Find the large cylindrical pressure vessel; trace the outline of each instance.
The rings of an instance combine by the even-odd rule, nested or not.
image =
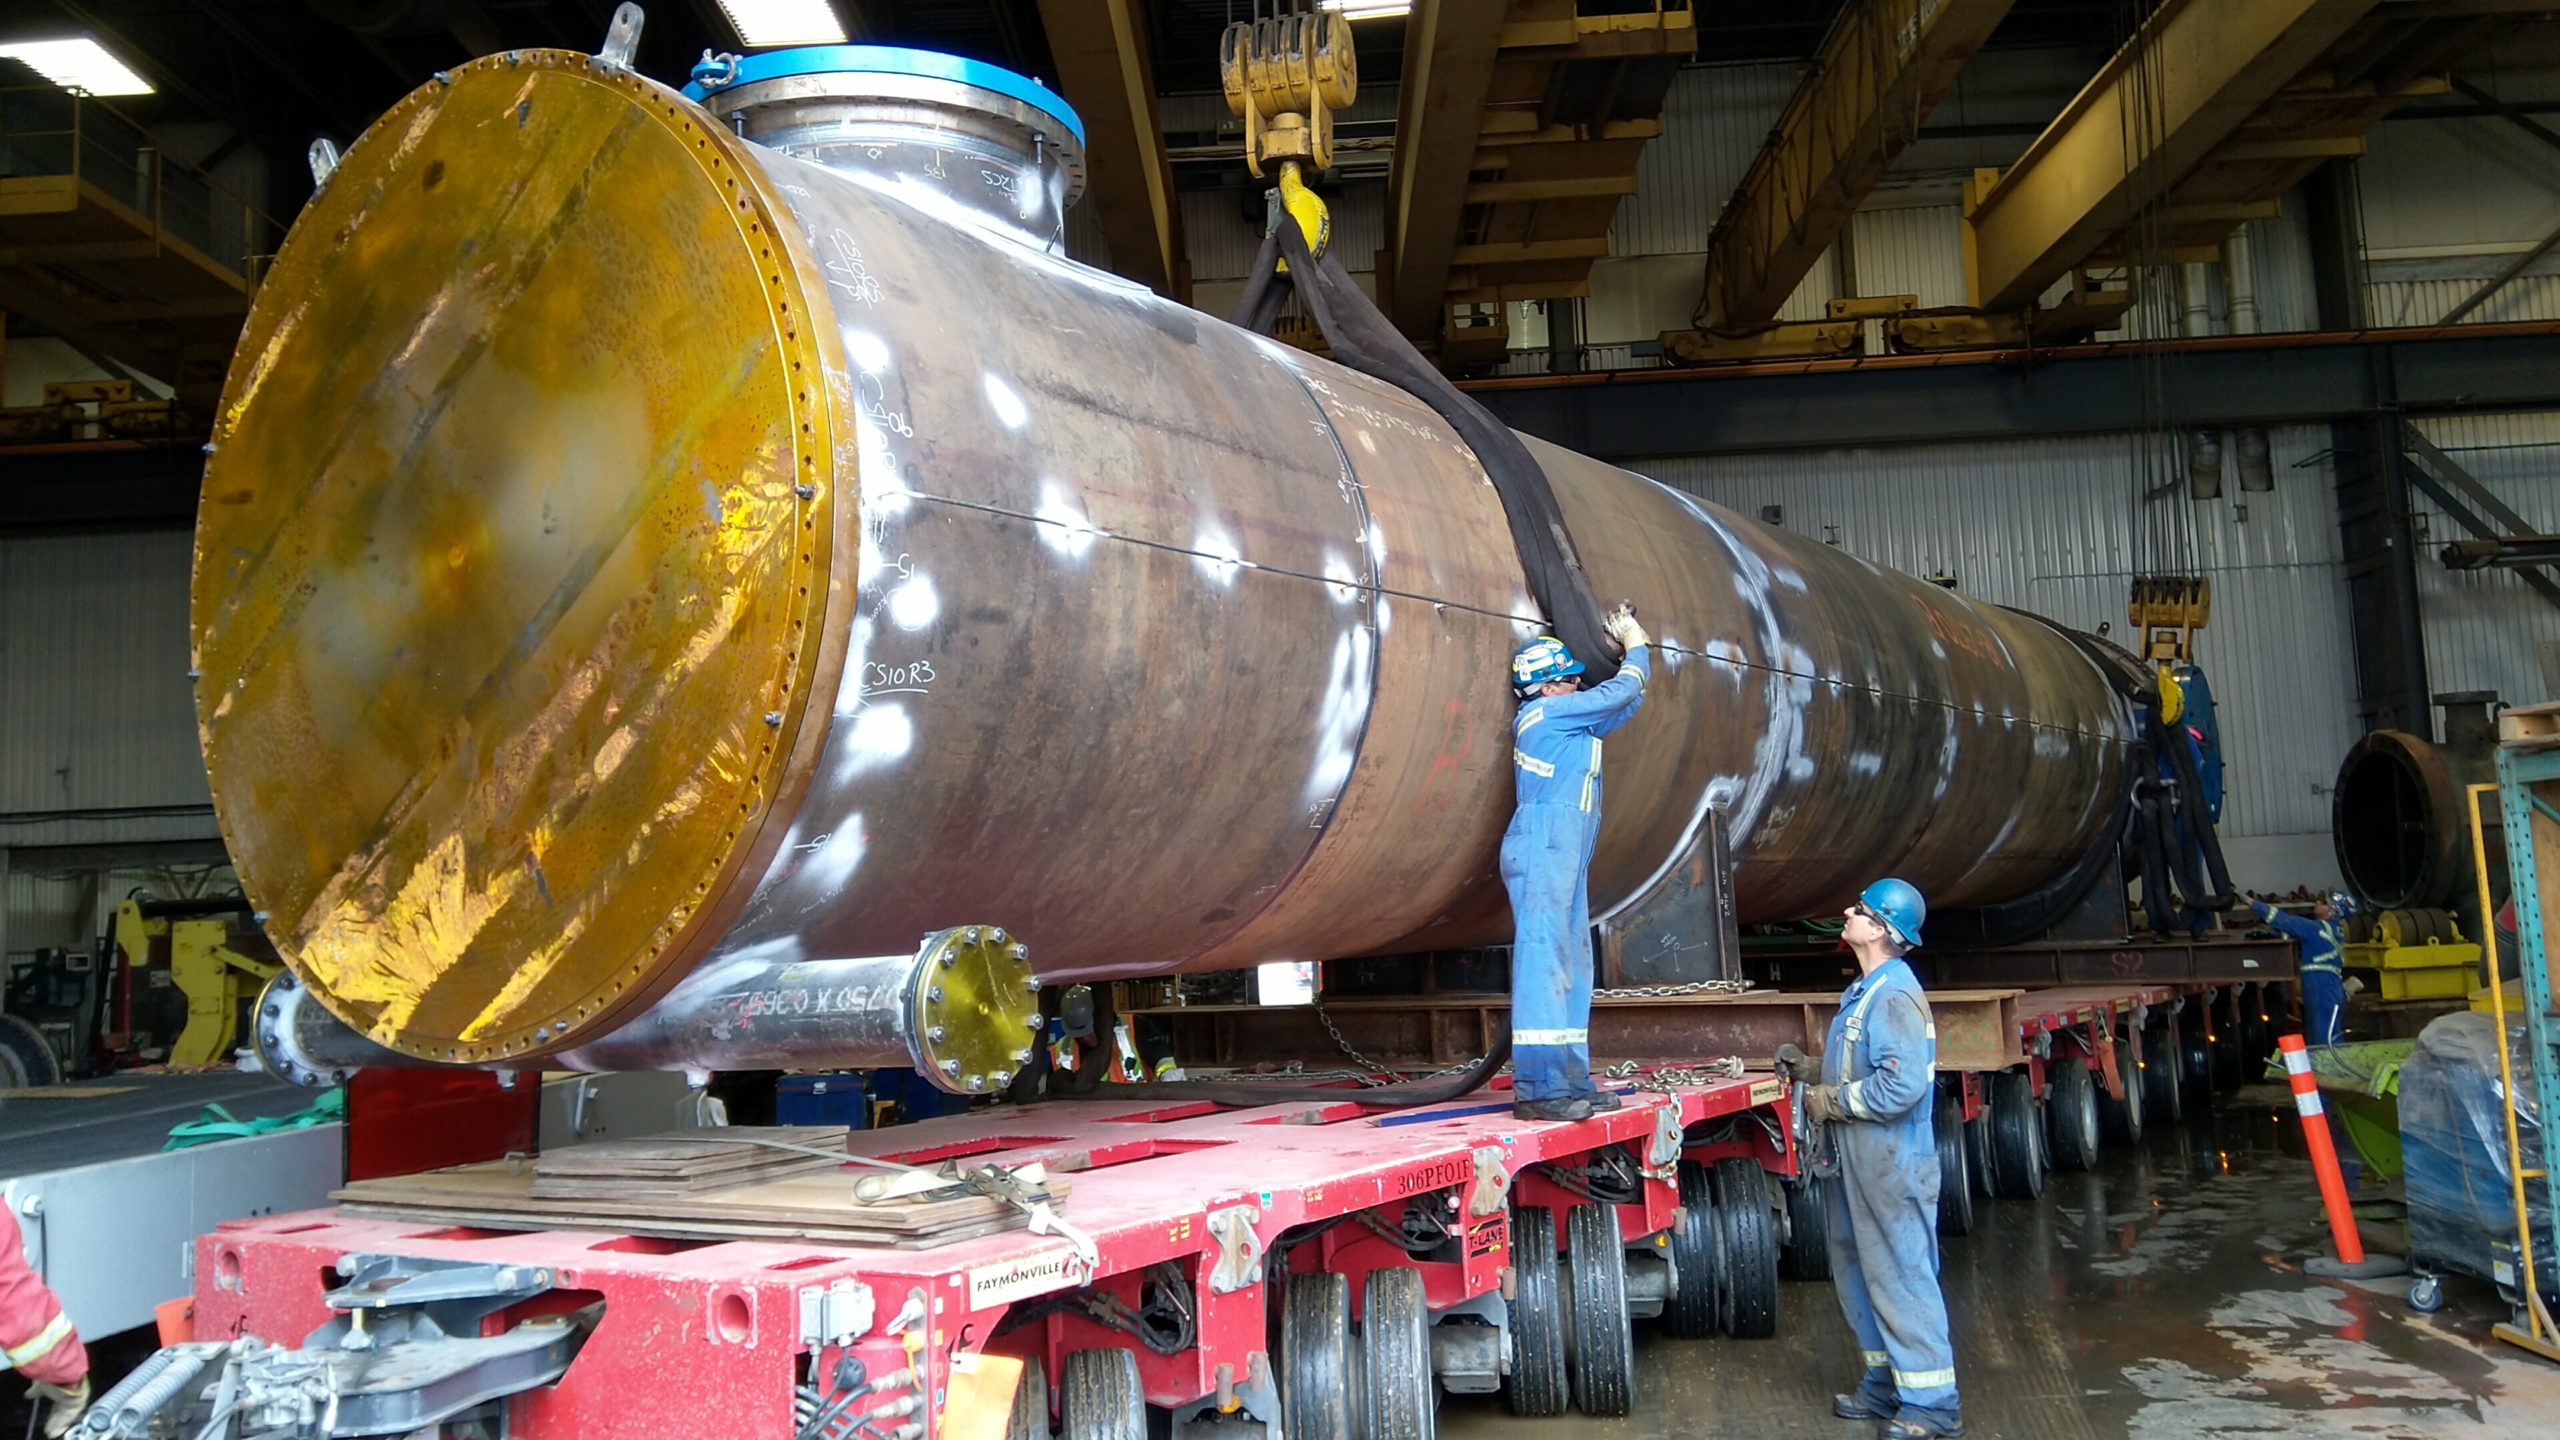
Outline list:
[[[892,956],[950,924],[1000,922],[1029,940],[1043,978],[1100,978],[1508,941],[1496,852],[1512,799],[1508,655],[1538,629],[1495,489],[1443,420],[1401,391],[1187,309],[1058,254],[1055,211],[1078,165],[1072,118],[1019,77],[851,55],[740,77],[704,110],[645,78],[577,56],[528,52],[473,61],[402,101],[356,144],[294,228],[259,296],[220,410],[198,533],[193,609],[201,733],[218,813],[245,885],[285,958],[330,1010],[383,1045],[426,1058],[498,1063],[590,1044],[720,958]],[[1625,903],[1724,812],[1746,921],[1819,914],[1889,871],[1956,907],[2029,893],[2112,836],[2129,729],[2101,671],[2060,633],[1593,461],[1536,445],[1600,595],[1634,599],[1661,652],[1644,711],[1609,744],[1594,913]]]

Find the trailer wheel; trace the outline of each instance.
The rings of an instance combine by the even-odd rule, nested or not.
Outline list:
[[[1789,1279],[1819,1281],[1831,1279],[1826,1181],[1808,1172],[1791,1182],[1780,1182],[1788,1220],[1786,1241],[1781,1256],[1781,1273]]]
[[[62,1083],[64,1077],[61,1065],[50,1044],[33,1025],[16,1016],[0,1015],[0,1088],[25,1089],[48,1087]]]
[[[1725,1288],[1723,1233],[1707,1170],[1695,1161],[1682,1160],[1678,1166],[1679,1214],[1669,1236],[1675,1283],[1663,1316],[1664,1329],[1681,1338],[1705,1338],[1717,1333],[1721,1298]]]
[[[2092,1072],[2084,1059],[2064,1059],[2048,1069],[2051,1090],[2046,1107],[2048,1139],[2054,1168],[2072,1172],[2088,1171],[2096,1165],[2100,1140],[2096,1090]]]
[[[1431,1363],[1428,1308],[1420,1272],[1393,1266],[1372,1271],[1365,1281],[1361,1330],[1367,1400],[1366,1440],[1432,1440],[1436,1430],[1437,1388]]]
[[[1765,1173],[1752,1160],[1735,1158],[1718,1161],[1712,1172],[1719,1216],[1725,1231],[1727,1293],[1730,1299],[1723,1328],[1735,1338],[1766,1338],[1776,1334],[1778,1293],[1778,1243],[1774,1202]]]
[[[2140,1072],[2147,1122],[2174,1124],[2180,1123],[2183,1114],[2182,1047],[2171,1045],[2167,1026],[2147,1026],[2144,1035],[2144,1067]]]
[[[2255,1002],[2243,1000],[2242,1044],[2245,1079],[2256,1079],[2264,1073],[2267,1062],[2275,1052],[2272,1022],[2265,1018],[2268,1002],[2263,990]]]
[[[1992,1198],[1994,1169],[1992,1161],[1991,1121],[1986,1097],[1985,1104],[1973,1119],[1963,1122],[1968,1176],[1972,1195],[1978,1199]],[[1961,1114],[1961,1097],[1957,1096],[1958,1110]]]
[[[1575,1206],[1567,1215],[1567,1264],[1574,1316],[1573,1389],[1576,1406],[1586,1415],[1606,1417],[1630,1414],[1634,1403],[1635,1377],[1631,1322],[1626,1300],[1624,1244],[1615,1206],[1595,1203]]]
[[[1516,1415],[1537,1417],[1562,1415],[1568,1404],[1567,1357],[1554,1222],[1549,1209],[1525,1206],[1513,1212],[1511,1228],[1514,1290],[1509,1306],[1514,1362],[1505,1391],[1507,1406]]]
[[[1052,1440],[1050,1398],[1044,1366],[1038,1358],[1025,1359],[1007,1428],[1007,1440]]]
[[[1281,1327],[1282,1407],[1286,1434],[1306,1440],[1355,1440],[1358,1434],[1351,1357],[1352,1333],[1348,1277],[1328,1271],[1290,1275]]]
[[[1993,1165],[1992,1192],[2003,1199],[2035,1199],[2043,1192],[2043,1171],[2038,1132],[2040,1125],[2026,1072],[2011,1069],[1989,1076],[1988,1097]]]
[[[2147,1070],[2136,1068],[2129,1049],[2119,1047],[2117,1054],[2118,1073],[2125,1090],[2125,1098],[2119,1101],[2099,1088],[2096,1099],[2105,1141],[2112,1145],[2139,1147],[2143,1138],[2147,1095]]]
[[[1060,1430],[1064,1440],[1148,1440],[1147,1411],[1135,1355],[1124,1348],[1081,1350],[1065,1356],[1061,1371]]]
[[[2246,1081],[2242,1029],[2235,1022],[2217,1019],[2214,1025],[2212,1043],[2212,1083],[2215,1092],[2226,1093],[2237,1089]]]
[[[2209,1114],[2212,1106],[2214,1067],[2211,1043],[2207,1040],[2208,1026],[2205,1003],[2192,1000],[2180,1016],[2180,1059],[2181,1111]]]
[[[1976,1219],[1973,1170],[1967,1123],[1961,1119],[1961,1098],[1942,1092],[1934,1097],[1933,1130],[1941,1170],[1936,1225],[1941,1236],[1958,1236],[1972,1233]]]

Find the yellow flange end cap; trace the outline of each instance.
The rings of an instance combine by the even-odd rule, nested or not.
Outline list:
[[[925,1074],[937,1085],[954,1093],[983,1094],[1001,1091],[1029,1063],[1040,1038],[1039,984],[1030,967],[1028,948],[999,927],[973,926],[941,931],[926,942],[912,1003],[912,1019]]]
[[[665,87],[582,55],[524,51],[475,61],[410,95],[363,136],[298,221],[258,294],[218,412],[197,530],[191,609],[200,733],[217,814],[247,892],[286,960],[331,1011],[383,1045],[426,1059],[484,1062],[551,1051],[610,1028],[674,982],[751,852],[799,730],[800,699],[818,682],[830,440],[804,276],[746,147]]]

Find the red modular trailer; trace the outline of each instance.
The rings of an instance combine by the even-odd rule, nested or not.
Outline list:
[[[1757,1076],[1626,1092],[1624,1108],[1577,1123],[1517,1122],[1504,1090],[1404,1112],[1365,1107],[1349,1088],[1339,1101],[1238,1108],[1144,1100],[994,1109],[852,1136],[852,1154],[916,1165],[1044,1165],[1071,1178],[1062,1235],[1013,1230],[916,1250],[783,1242],[654,1239],[619,1231],[487,1229],[313,1212],[230,1223],[198,1242],[196,1336],[299,1345],[334,1319],[323,1294],[347,1284],[354,1257],[392,1257],[399,1276],[490,1276],[522,1297],[485,1313],[478,1334],[504,1336],[545,1315],[585,1333],[563,1375],[508,1402],[507,1434],[519,1440],[773,1439],[802,1428],[850,1352],[876,1389],[845,1410],[884,1436],[973,1434],[954,1396],[1009,1368],[971,1360],[981,1354],[1037,1362],[1026,1384],[1056,1383],[1068,1412],[1145,1403],[1278,1422],[1289,1364],[1321,1363],[1323,1345],[1407,1345],[1407,1404],[1429,1404],[1432,1384],[1489,1391],[1522,1365],[1538,1367],[1514,1406],[1555,1414],[1565,1395],[1558,1285],[1584,1307],[1615,1302],[1694,1334],[1700,1322],[1766,1334],[1750,1271],[1773,1277],[1783,1201],[1762,1177],[1796,1170],[1780,1080]],[[1342,1293],[1318,1275],[1341,1276],[1360,1332],[1286,1338],[1275,1286],[1306,1293],[1298,1314]],[[1631,1358],[1571,1358],[1584,1409],[1621,1414],[1633,1401]],[[1120,1434],[1111,1417],[1071,1412],[1079,1433]],[[1738,1315],[1732,1276],[1676,1257],[1715,1253],[1744,1289]],[[1541,1251],[1525,1259],[1517,1219],[1532,1217]],[[1719,1220],[1715,1196],[1755,1212]]]

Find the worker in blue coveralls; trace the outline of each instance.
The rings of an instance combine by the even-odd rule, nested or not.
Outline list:
[[[1841,1306],[1863,1354],[1863,1377],[1856,1392],[1835,1396],[1833,1411],[1842,1418],[1884,1420],[1884,1435],[1900,1440],[1963,1435],[1947,1315],[1938,1279],[1937,1217],[1941,1168],[1933,1123],[1936,1035],[1929,1007],[1905,954],[1919,945],[1926,909],[1921,893],[1903,880],[1888,878],[1870,884],[1845,913],[1841,935],[1862,971],[1845,992],[1822,1053],[1819,1080],[1803,1092],[1804,1114],[1819,1125],[1837,1158],[1837,1177],[1826,1187],[1832,1266]],[[1791,1045],[1780,1052],[1782,1070],[1800,1071],[1806,1063]]]
[[[1576,685],[1586,669],[1559,640],[1544,635],[1516,652],[1511,675],[1521,706],[1514,723],[1515,810],[1500,851],[1501,871],[1513,909],[1512,1024],[1515,1113],[1521,1119],[1578,1120],[1619,1105],[1616,1095],[1598,1090],[1590,1077],[1587,1030],[1593,990],[1587,874],[1601,818],[1603,738],[1624,725],[1640,705],[1650,676],[1649,637],[1625,605],[1608,616],[1605,627],[1626,653],[1617,674],[1586,691]]]
[[[2297,975],[2300,983],[2307,1043],[2315,1045],[2334,1045],[2342,1038],[2341,1018],[2346,998],[2342,965],[2346,922],[2354,916],[2354,901],[2342,892],[2333,892],[2316,900],[2308,920],[2276,909],[2264,899],[2252,897],[2250,908],[2260,921],[2298,943]]]

